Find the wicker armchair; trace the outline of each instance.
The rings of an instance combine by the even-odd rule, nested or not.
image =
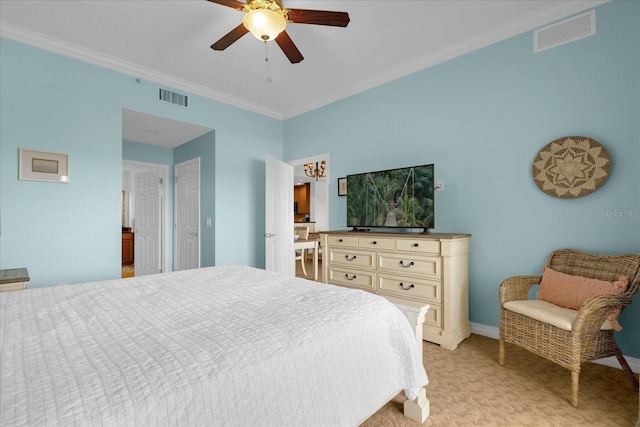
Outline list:
[[[519,276],[508,278],[501,283],[499,291],[500,309],[499,363],[504,366],[505,356],[505,342],[510,342],[562,366],[571,371],[572,386],[571,391],[571,405],[578,407],[579,375],[582,363],[615,355],[636,390],[638,390],[638,381],[615,342],[613,330],[603,326],[609,315],[628,306],[640,287],[640,254],[614,255],[596,255],[569,249],[561,249],[553,252],[549,255],[546,266],[562,273],[607,281],[616,281],[622,274],[629,278],[629,283],[624,295],[605,295],[592,298],[582,304],[569,331],[504,308],[504,304],[509,301],[529,299],[529,289],[541,281],[542,276]]]

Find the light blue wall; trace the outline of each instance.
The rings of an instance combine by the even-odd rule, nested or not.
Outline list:
[[[122,154],[123,160],[127,160],[141,162],[152,163],[173,166],[174,149],[173,148],[149,144],[139,143],[139,142],[123,140],[122,145],[123,152]],[[173,170],[170,170],[170,177],[173,178]]]
[[[570,247],[600,253],[640,253],[640,217],[636,215],[617,217],[607,216],[607,212],[639,212],[640,202],[640,2],[613,2],[597,8],[597,35],[536,54],[532,53],[532,32],[526,33],[284,122],[284,150],[287,161],[329,151],[331,155],[330,228],[345,228],[346,198],[337,196],[337,178],[348,174],[435,162],[437,179],[444,180],[445,191],[436,193],[436,232],[463,232],[473,234],[470,252],[470,321],[493,326],[499,325],[498,284],[510,275],[539,273],[548,253],[555,248]],[[531,176],[531,165],[539,150],[549,142],[566,135],[584,135],[601,142],[609,151],[613,164],[609,179],[601,189],[581,199],[565,200],[551,197],[538,190]],[[640,358],[640,297],[620,317],[625,329],[617,335],[624,353]]]
[[[62,283],[71,283],[115,277],[119,276],[121,243],[119,210],[121,185],[121,110],[110,98],[119,82],[106,70],[77,63],[64,58],[0,39],[0,180],[2,231],[0,238],[0,266],[4,268],[27,267],[31,278],[31,285],[36,287]],[[20,147],[69,153],[70,184],[18,181],[18,151]]]
[[[206,174],[213,174],[217,188],[213,192],[214,222],[215,247],[209,250],[216,255],[215,263],[264,266],[264,160],[266,155],[282,158],[282,122],[197,96],[191,96],[189,109],[157,101],[158,85],[144,81],[138,83],[134,77],[98,67],[2,38],[0,42],[0,212],[2,222],[0,241],[0,268],[28,267],[31,280],[29,287],[40,287],[60,283],[74,283],[120,277],[120,194],[122,182],[122,108],[129,109],[215,129],[216,137],[213,172],[208,164]],[[68,153],[70,157],[70,184],[19,181],[17,168],[19,147]]]

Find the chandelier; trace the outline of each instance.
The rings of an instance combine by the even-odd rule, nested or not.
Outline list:
[[[304,171],[308,177],[315,178],[317,182],[319,180],[317,179],[326,177],[325,172],[326,167],[326,163],[323,159],[318,167],[318,162],[315,162],[315,169],[313,163],[308,163],[304,165]]]

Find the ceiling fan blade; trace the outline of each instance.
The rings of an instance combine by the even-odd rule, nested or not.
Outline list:
[[[288,9],[288,20],[294,23],[311,24],[333,26],[346,27],[350,21],[349,14],[345,12],[325,11],[319,10],[295,9]]]
[[[243,36],[249,31],[245,28],[243,24],[240,24],[220,39],[210,46],[214,50],[220,51],[224,50]]]
[[[275,39],[276,42],[290,61],[292,63],[297,63],[301,62],[304,58],[289,36],[286,31],[282,31]]]
[[[207,0],[210,2],[214,3],[233,8],[237,10],[242,10],[242,8],[246,4],[235,0]]]

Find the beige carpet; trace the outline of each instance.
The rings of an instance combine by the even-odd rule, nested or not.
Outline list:
[[[574,409],[570,404],[570,372],[563,368],[513,345],[507,345],[505,367],[497,364],[498,340],[476,335],[464,340],[455,351],[443,349],[434,344],[424,342],[425,364],[430,382],[426,388],[430,406],[430,415],[423,426],[521,426],[544,427],[613,426],[617,427],[634,426],[638,418],[638,395],[622,370],[592,363],[584,364],[580,377],[580,406]],[[402,402],[391,401],[365,422],[364,427],[415,427],[419,424],[402,417]]]
[[[309,255],[309,259],[306,260],[305,265],[307,275],[305,276],[301,267],[301,261],[295,261],[296,269],[296,277],[305,278],[309,280],[314,280],[314,268],[313,264],[312,255]],[[323,282],[322,269],[322,259],[323,258],[319,257],[318,264],[318,277],[317,282]]]

